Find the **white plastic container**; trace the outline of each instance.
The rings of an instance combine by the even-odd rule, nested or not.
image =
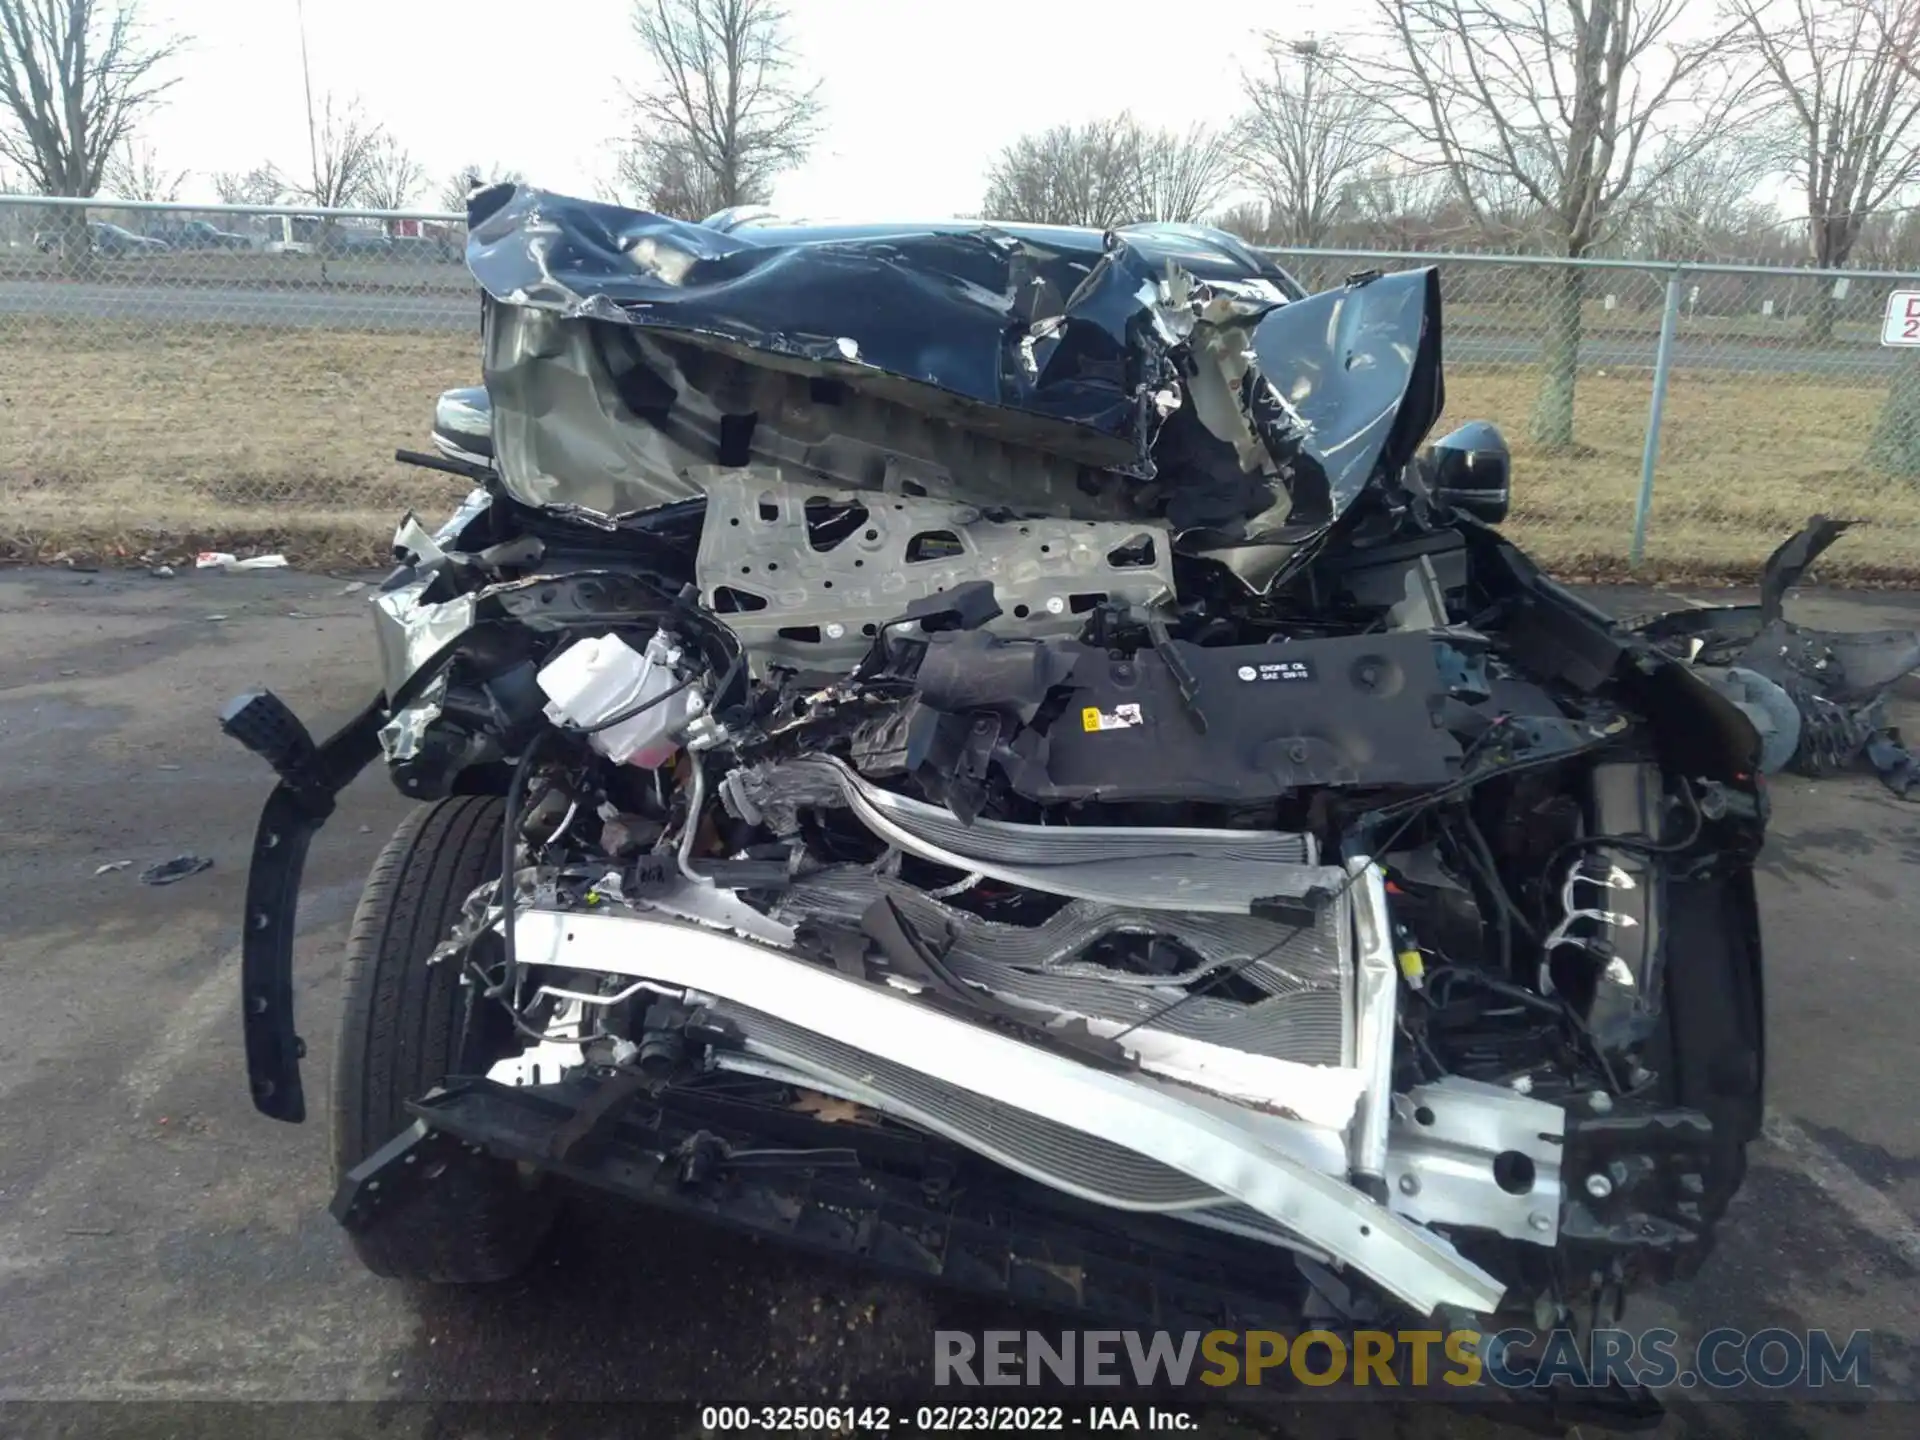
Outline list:
[[[610,760],[652,769],[668,761],[680,748],[678,736],[688,722],[704,710],[704,699],[693,686],[658,700],[681,682],[676,670],[682,654],[663,632],[656,631],[641,654],[613,634],[581,639],[556,655],[538,672],[537,683],[550,698],[545,712],[550,720],[590,729],[619,713],[646,702],[658,701],[641,713],[592,735],[590,744]]]

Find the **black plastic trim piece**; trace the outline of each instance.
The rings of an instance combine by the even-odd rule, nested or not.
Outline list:
[[[605,1082],[579,1079],[553,1085],[510,1087],[479,1079],[455,1078],[408,1106],[426,1129],[585,1186],[809,1250],[997,1298],[1157,1328],[1282,1328],[1300,1323],[1308,1287],[1285,1251],[1158,1216],[1131,1216],[1078,1201],[959,1154],[943,1165],[946,1147],[919,1138],[909,1145],[928,1154],[915,1165],[891,1130],[799,1120],[792,1112],[757,1115],[694,1092],[667,1091],[653,1103],[630,1104],[601,1128],[592,1151],[556,1158],[554,1139]],[[353,1174],[360,1192],[376,1178],[383,1193],[418,1145],[411,1128]],[[778,1166],[759,1160],[769,1142],[793,1148]]]
[[[249,1087],[256,1109],[268,1117],[292,1123],[304,1122],[306,1110],[298,1065],[306,1050],[294,1024],[292,958],[299,892],[309,843],[333,811],[335,798],[380,752],[378,733],[385,719],[385,697],[378,696],[321,745],[292,743],[270,758],[282,776],[263,807],[253,843],[247,882],[241,946],[242,1013]],[[244,711],[236,705],[223,720],[223,728],[254,750],[259,739],[235,721]]]

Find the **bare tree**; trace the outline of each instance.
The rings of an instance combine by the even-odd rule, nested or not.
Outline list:
[[[1777,149],[1767,137],[1737,131],[1720,138],[1661,175],[1643,190],[1623,227],[1637,251],[1658,259],[1748,261],[1755,258],[1750,247],[1755,233],[1769,227],[1772,212],[1754,199],[1755,189],[1777,162]]]
[[[469,194],[475,189],[499,183],[524,184],[524,176],[518,171],[505,168],[497,164],[484,166],[477,163],[471,163],[460,168],[445,182],[438,196],[438,202],[443,210],[465,213]]]
[[[1864,222],[1920,178],[1920,74],[1903,59],[1920,36],[1920,0],[1728,0],[1743,46],[1759,60],[1765,96],[1790,120],[1794,133],[1785,166],[1805,200],[1809,259],[1818,268],[1841,268],[1850,261]],[[1830,287],[1822,287],[1822,296],[1808,318],[1810,332],[1820,340],[1831,335],[1835,306]]]
[[[107,188],[122,199],[155,202],[176,202],[189,176],[188,170],[174,171],[162,165],[151,145],[142,142],[137,147],[130,137],[109,162],[104,179]]]
[[[134,0],[0,0],[0,157],[20,168],[42,194],[88,197],[97,191],[110,161],[139,118],[175,81],[162,75],[185,41],[179,37],[151,40],[144,35]]]
[[[1170,130],[1142,132],[1139,137],[1139,167],[1136,178],[1139,207],[1146,217],[1181,223],[1198,223],[1216,208],[1233,179],[1232,153],[1226,139],[1205,125],[1195,125],[1183,133]]]
[[[1855,255],[1866,268],[1915,271],[1920,270],[1920,211],[1903,209],[1897,212],[1876,214],[1864,221],[1856,245]]]
[[[1364,79],[1393,108],[1416,160],[1442,166],[1460,203],[1475,222],[1494,227],[1493,191],[1517,187],[1545,227],[1555,252],[1573,260],[1591,255],[1630,210],[1635,194],[1669,173],[1726,129],[1749,88],[1732,72],[1728,30],[1685,43],[1673,34],[1685,0],[1373,0],[1389,47],[1386,56],[1367,56]],[[1531,420],[1532,437],[1546,448],[1571,448],[1581,320],[1582,274],[1567,265],[1549,287],[1541,387]]]
[[[1104,228],[1150,219],[1193,223],[1202,220],[1218,205],[1232,180],[1232,155],[1224,138],[1202,125],[1183,132],[1145,130],[1128,113],[1076,125],[1063,125],[1021,137],[997,156],[988,169],[983,211],[989,218]]]
[[[1265,201],[1242,201],[1213,218],[1212,224],[1254,245],[1272,245],[1278,243],[1277,228],[1273,225]]]
[[[286,199],[291,187],[271,160],[245,172],[218,172],[212,177],[216,193],[221,203],[234,204],[274,205]]]
[[[1378,160],[1346,186],[1347,237],[1364,246],[1403,250],[1462,247],[1480,235],[1463,233],[1448,205],[1448,192],[1444,176],[1434,170]]]
[[[613,187],[620,201],[662,215],[697,221],[726,208],[719,176],[702,164],[692,146],[682,138],[657,136],[631,141],[618,156]]]
[[[1140,134],[1130,117],[1121,115],[1078,125],[1063,125],[1024,135],[1004,149],[989,166],[982,212],[992,218],[1040,223],[1110,228],[1141,218],[1139,200]]]
[[[381,134],[366,165],[361,197],[372,208],[401,210],[409,207],[426,182],[426,170],[396,138],[389,134]]]
[[[41,194],[89,197],[98,191],[110,160],[137,123],[174,82],[164,72],[185,41],[181,37],[149,38],[143,29],[134,0],[0,0],[0,159],[22,170],[27,183]],[[91,253],[84,209],[61,210],[56,220],[64,264],[75,270],[86,267]]]
[[[318,122],[311,178],[297,190],[301,198],[320,208],[351,207],[364,197],[384,135],[382,127],[367,120],[357,100],[340,102],[330,93],[324,98]]]
[[[1327,64],[1332,54],[1319,41],[1268,35],[1266,68],[1241,76],[1248,111],[1238,125],[1236,152],[1246,175],[1265,193],[1272,223],[1283,243],[1312,246],[1325,244],[1338,217],[1351,206],[1353,191],[1368,166],[1378,161],[1384,134],[1383,113],[1364,90]]]
[[[774,0],[636,0],[631,25],[656,75],[651,87],[631,96],[635,122],[622,182],[643,193],[664,192],[692,198],[710,210],[767,200],[775,177],[803,162],[818,137],[821,111],[818,82],[807,86],[797,79],[785,10]]]

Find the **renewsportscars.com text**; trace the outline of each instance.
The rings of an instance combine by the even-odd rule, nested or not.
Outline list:
[[[1343,1334],[1325,1330],[1176,1332],[1135,1330],[935,1332],[934,1384],[963,1387],[1059,1384],[1086,1386],[1274,1385],[1408,1387],[1489,1385],[1505,1389],[1626,1386],[1774,1390],[1804,1388],[1864,1392],[1872,1388],[1871,1332],[1713,1329],[1686,1345],[1675,1330],[1596,1329],[1580,1336],[1571,1331],[1365,1330]]]

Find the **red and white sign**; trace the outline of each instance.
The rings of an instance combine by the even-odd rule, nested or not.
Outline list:
[[[1920,346],[1920,290],[1896,290],[1889,295],[1883,323],[1881,344],[1887,346]]]

